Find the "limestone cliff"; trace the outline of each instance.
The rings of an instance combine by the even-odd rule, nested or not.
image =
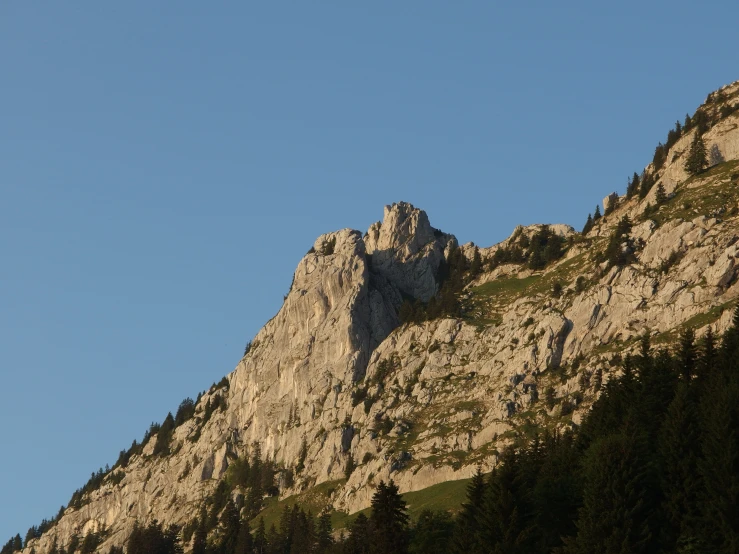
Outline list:
[[[656,186],[643,198],[609,198],[608,212],[585,237],[564,225],[548,228],[568,241],[565,255],[540,271],[517,264],[485,265],[460,294],[462,316],[401,325],[398,314],[403,299],[429,300],[438,293],[449,253],[458,246],[455,238],[432,227],[426,213],[404,202],[386,206],[383,221],[373,224],[366,234],[347,229],[321,236],[297,265],[292,286],[281,309],[254,338],[251,348],[228,378],[228,385],[213,389],[201,397],[193,417],[175,429],[168,456],[153,456],[155,436],[122,468],[117,468],[77,507],[69,507],[55,526],[25,549],[46,552],[54,539],[65,545],[73,534],[106,528],[106,545],[122,544],[136,521],[190,522],[232,463],[258,443],[263,453],[282,467],[294,467],[305,444],[304,468],[289,488],[283,481],[280,493],[283,497],[329,481],[337,481],[329,498],[333,508],[353,512],[368,506],[373,482],[391,476],[404,492],[471,475],[478,466],[488,469],[495,465],[500,449],[522,437],[530,426],[575,427],[603,384],[618,368],[618,356],[634,348],[638,335],[651,332],[654,343],[669,345],[685,327],[725,329],[739,292],[737,257],[739,253],[739,112],[718,120],[704,135],[708,147],[722,154],[716,165],[694,178],[684,173],[683,165],[694,130],[685,134],[667,154],[667,163],[654,177],[671,197],[655,210]],[[629,264],[611,266],[600,257],[620,219],[628,214],[634,224],[622,244],[633,255]],[[524,236],[528,240],[543,227],[520,228],[499,245],[478,250],[486,261]],[[722,89],[721,101],[712,104],[715,109],[739,103],[739,82]],[[206,415],[206,407],[217,398],[224,407]],[[350,459],[358,466],[344,482],[345,469]],[[460,249],[471,260],[475,249],[468,244]]]

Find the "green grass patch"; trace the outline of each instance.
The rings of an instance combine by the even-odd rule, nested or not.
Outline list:
[[[541,277],[540,273],[519,279],[515,277],[494,280],[479,286],[472,288],[473,294],[480,296],[488,297],[512,294],[516,295],[525,293],[527,289],[537,282]]]
[[[407,504],[409,516],[415,521],[423,510],[444,511],[457,514],[466,498],[466,488],[470,478],[440,483],[421,490],[407,493],[401,495]],[[297,504],[305,510],[310,510],[316,517],[327,504],[316,501],[317,497],[327,499],[326,491],[344,482],[343,480],[324,483],[297,495],[291,496],[279,501],[275,498],[268,499],[265,507],[258,517],[251,521],[252,528],[257,528],[259,517],[264,518],[265,526],[268,530],[272,524],[279,528],[280,517],[285,506],[290,507]],[[370,517],[371,507],[351,514],[339,511],[331,511],[331,517],[332,525],[335,530],[347,529],[360,513]]]
[[[534,297],[541,294],[546,295],[551,294],[554,284],[558,283],[564,287],[571,285],[587,264],[588,256],[586,252],[581,252],[571,258],[549,266],[542,272],[521,278],[515,277],[500,278],[470,289],[470,298],[463,304],[467,322],[480,328],[487,326],[500,324],[502,320],[502,315],[513,302],[524,297]],[[591,243],[590,239],[584,239]]]
[[[687,329],[688,328],[699,328],[717,321],[722,315],[725,310],[731,308],[729,307],[736,302],[732,300],[710,309],[706,313],[697,314],[689,319],[681,325],[681,328]]]
[[[656,345],[667,345],[676,344],[681,332],[689,328],[697,329],[715,322],[720,318],[725,310],[729,309],[736,303],[733,300],[711,308],[706,312],[697,314],[675,328],[660,334],[651,341]]]
[[[292,495],[281,500],[274,498],[266,499],[265,506],[258,516],[251,521],[251,527],[256,528],[260,517],[264,519],[266,529],[269,529],[272,524],[279,527],[280,518],[285,506],[292,506],[296,504],[305,510],[310,511],[316,516],[329,506],[330,497],[334,490],[341,487],[347,480],[341,479],[322,483],[296,495]],[[342,517],[340,512],[332,512],[332,523],[335,515],[338,522]]]
[[[443,482],[418,491],[406,493],[402,496],[408,505],[408,510],[411,518],[416,519],[424,509],[439,511],[446,511],[454,513],[458,513],[462,504],[466,498],[466,487],[471,479],[464,479],[460,480]]]

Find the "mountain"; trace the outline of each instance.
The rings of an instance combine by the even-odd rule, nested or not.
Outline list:
[[[673,131],[626,196],[607,195],[603,214],[585,234],[564,225],[518,226],[507,240],[488,248],[458,244],[454,236],[433,227],[426,213],[404,201],[385,207],[383,219],[364,232],[347,229],[321,235],[298,265],[281,310],[257,334],[233,372],[191,404],[187,403],[125,452],[111,470],[98,472],[57,516],[30,533],[22,552],[40,554],[92,533],[101,533],[100,551],[124,544],[136,524],[155,520],[188,528],[206,505],[231,497],[254,516],[264,502],[251,480],[238,478],[246,459],[260,468],[259,487],[265,495],[318,499],[321,506],[349,514],[368,508],[376,483],[392,478],[402,492],[429,490],[431,486],[473,477],[478,467],[490,472],[507,446],[525,443],[536,430],[575,430],[608,381],[620,374],[623,355],[637,349],[640,335],[649,334],[654,345],[673,345],[684,330],[722,332],[729,327],[739,290],[737,279],[739,244],[739,85],[739,81],[714,92],[687,122]],[[691,175],[684,168],[695,155],[699,136],[707,159]]]

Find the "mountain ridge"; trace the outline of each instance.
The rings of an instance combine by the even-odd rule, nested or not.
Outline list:
[[[738,254],[735,179],[739,154],[739,117],[730,111],[702,134],[709,150],[716,146],[724,160],[696,177],[685,173],[684,163],[697,128],[684,133],[666,152],[662,168],[654,161],[642,175],[655,177],[645,197],[620,197],[585,237],[564,226],[548,226],[548,239],[565,250],[542,267],[504,260],[493,267],[496,254],[540,239],[544,226],[519,227],[504,241],[488,248],[457,244],[456,237],[433,229],[426,213],[404,202],[385,207],[383,221],[371,225],[367,233],[346,229],[319,236],[298,265],[283,307],[262,329],[225,383],[201,395],[190,418],[173,428],[165,456],[155,452],[161,428],[151,435],[124,465],[117,465],[76,506],[69,506],[50,529],[24,546],[24,552],[49,550],[53,539],[66,545],[73,536],[106,530],[105,545],[122,545],[136,521],[158,520],[186,526],[238,459],[253,454],[255,442],[264,456],[278,464],[280,497],[346,478],[330,495],[331,507],[351,513],[368,506],[374,480],[392,477],[404,493],[450,480],[471,477],[479,466],[488,471],[497,463],[499,452],[528,424],[556,428],[575,427],[598,394],[594,381],[605,382],[618,372],[613,360],[648,329],[668,345],[672,334],[689,323],[701,333],[710,325],[717,333],[729,327],[731,306],[739,295],[736,260]],[[424,309],[454,278],[454,269],[463,266],[464,285],[454,292],[461,310],[452,317],[413,316],[401,322],[403,303]],[[618,248],[634,258],[630,263],[614,265],[600,258],[625,215],[632,224]],[[720,88],[723,98],[708,103],[710,114],[736,105],[739,83]],[[484,264],[475,275],[470,272],[477,254]],[[550,409],[543,405],[551,390],[555,403]],[[300,464],[291,486],[286,474]],[[659,186],[667,199],[658,203]],[[346,472],[351,459],[356,469]]]

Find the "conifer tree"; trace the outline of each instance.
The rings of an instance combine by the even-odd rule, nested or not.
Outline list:
[[[631,248],[631,242],[629,236],[632,226],[630,219],[628,215],[624,215],[610,236],[609,241],[603,254],[603,258],[612,266],[616,265],[621,266],[631,263],[635,258]],[[626,248],[623,247],[626,243]]]
[[[589,213],[585,224],[582,230],[582,235],[587,235],[592,228],[594,224],[591,214]]]
[[[292,535],[289,549],[284,550],[290,554],[301,554],[305,552],[313,552],[315,547],[316,539],[316,534],[315,523],[312,514],[303,511],[295,506],[293,512]]]
[[[530,494],[532,499],[532,511],[535,518],[532,527],[535,534],[535,543],[539,550],[548,552],[562,545],[562,537],[573,534],[576,529],[574,524],[580,502],[580,485],[578,472],[580,452],[576,448],[572,434],[568,433],[563,436],[556,432],[552,434],[546,434],[543,443],[544,449],[539,469]]]
[[[627,198],[631,198],[637,194],[639,190],[640,183],[638,174],[634,171],[632,178],[628,183],[627,190]]]
[[[254,554],[266,554],[267,548],[267,543],[265,527],[264,519],[261,516],[258,521],[257,529],[255,530],[254,541]]]
[[[708,161],[706,149],[702,136],[698,131],[696,131],[687,157],[685,161],[684,168],[687,173],[694,176],[702,172],[708,165]]]
[[[434,512],[430,510],[423,510],[419,516],[412,529],[412,537],[409,549],[409,554],[450,554],[449,545],[453,527],[453,522],[448,512]]]
[[[249,527],[248,523],[244,522],[240,524],[240,526],[235,547],[234,554],[252,554],[254,551],[254,542]]]
[[[667,200],[667,198],[663,184],[660,182],[657,186],[656,194],[655,197],[655,201],[657,206],[664,204]]]
[[[667,153],[664,145],[660,142],[656,148],[654,154],[652,163],[655,171],[659,171],[663,166],[666,160]]]
[[[305,461],[307,457],[308,451],[307,441],[304,435],[302,441],[298,459],[295,470],[295,473],[298,474],[305,468]]]
[[[642,419],[643,426],[650,441],[656,441],[664,415],[665,407],[669,405],[673,398],[678,374],[674,371],[672,358],[664,352],[654,357],[650,353],[649,337],[646,333],[640,340],[640,351],[635,360],[638,371],[638,377],[639,385],[637,398],[632,400],[633,408]]]
[[[482,260],[479,249],[476,245],[474,248],[473,257],[470,267],[470,274],[473,278],[478,275],[481,271],[482,267]]]
[[[647,462],[639,451],[635,437],[631,434],[625,432],[604,437],[595,442],[586,454],[583,467],[584,475],[583,503],[577,523],[577,535],[567,541],[565,552],[572,554],[621,554],[626,552],[635,554],[651,552],[652,534],[649,525],[649,516],[653,507],[648,501],[646,489],[647,473]]]
[[[279,524],[280,548],[281,551],[289,553],[291,549],[295,530],[298,508],[295,503],[291,506],[287,505],[283,506]]]
[[[169,455],[169,444],[171,440],[173,431],[175,427],[175,421],[170,411],[167,415],[164,421],[157,432],[157,437],[152,455]]]
[[[370,519],[373,531],[373,552],[379,554],[404,554],[408,550],[407,532],[409,520],[405,502],[399,493],[398,488],[392,480],[387,484],[381,480],[371,500],[372,511]]]
[[[480,544],[489,551],[514,554],[519,553],[523,554],[529,551],[525,539],[523,532],[525,526],[524,515],[527,509],[520,505],[519,487],[520,481],[517,469],[518,453],[511,449],[504,454],[502,464],[491,475],[485,490],[482,513],[480,517],[479,530]]]
[[[476,472],[466,488],[466,500],[462,505],[461,510],[456,519],[456,523],[454,535],[452,541],[452,551],[456,554],[469,554],[475,552],[476,542],[476,533],[479,521],[482,511],[485,488],[485,479],[479,466]]]
[[[698,465],[704,486],[702,492],[703,523],[701,536],[702,542],[713,546],[715,552],[736,552],[739,548],[739,432],[739,376],[736,371],[728,370],[731,363],[724,357],[723,372],[714,372],[701,399],[699,410],[701,414],[701,438],[702,456],[699,460]],[[730,346],[726,342],[733,342],[737,327],[733,326],[726,334],[722,348],[725,354]]]
[[[223,554],[232,554],[235,550],[239,537],[239,532],[241,526],[239,512],[230,497],[220,516],[220,526],[221,530],[220,541],[220,549]]]
[[[598,205],[596,205],[593,216],[593,223],[601,218],[600,206]]]
[[[318,517],[317,534],[317,554],[329,554],[334,545],[333,532],[329,511],[325,511]]]
[[[706,384],[714,372],[718,359],[718,354],[716,344],[716,339],[711,326],[709,326],[705,334],[700,341],[699,353],[699,358],[697,364],[697,374],[698,386],[704,389]]]
[[[351,453],[352,452],[349,452],[347,462],[345,468],[344,474],[346,479],[348,480],[351,475],[354,471],[355,467],[356,467],[354,459]]]
[[[265,544],[264,549],[265,554],[284,554],[282,538],[273,522],[267,532],[264,543]]]
[[[345,554],[370,554],[374,538],[371,529],[370,523],[367,517],[362,513],[360,513],[350,527],[349,535],[344,548]]]
[[[686,382],[681,382],[677,392],[667,411],[660,433],[659,447],[662,462],[660,474],[661,480],[661,487],[664,497],[663,505],[667,523],[663,536],[667,550],[672,551],[695,543],[699,524],[698,502],[701,485],[697,468],[697,450],[694,446],[699,443],[699,435],[697,425],[698,418],[693,400],[689,390],[690,385]]]
[[[639,188],[639,198],[645,198],[650,190],[654,183],[654,177],[649,173],[645,173],[641,180]]]
[[[692,328],[688,328],[681,333],[680,338],[679,346],[677,354],[677,369],[684,382],[690,382],[695,372],[696,360],[697,356],[695,344],[695,334]]]
[[[699,108],[694,114],[692,118],[692,126],[696,128],[696,134],[702,135],[708,131],[708,117],[705,111]]]

